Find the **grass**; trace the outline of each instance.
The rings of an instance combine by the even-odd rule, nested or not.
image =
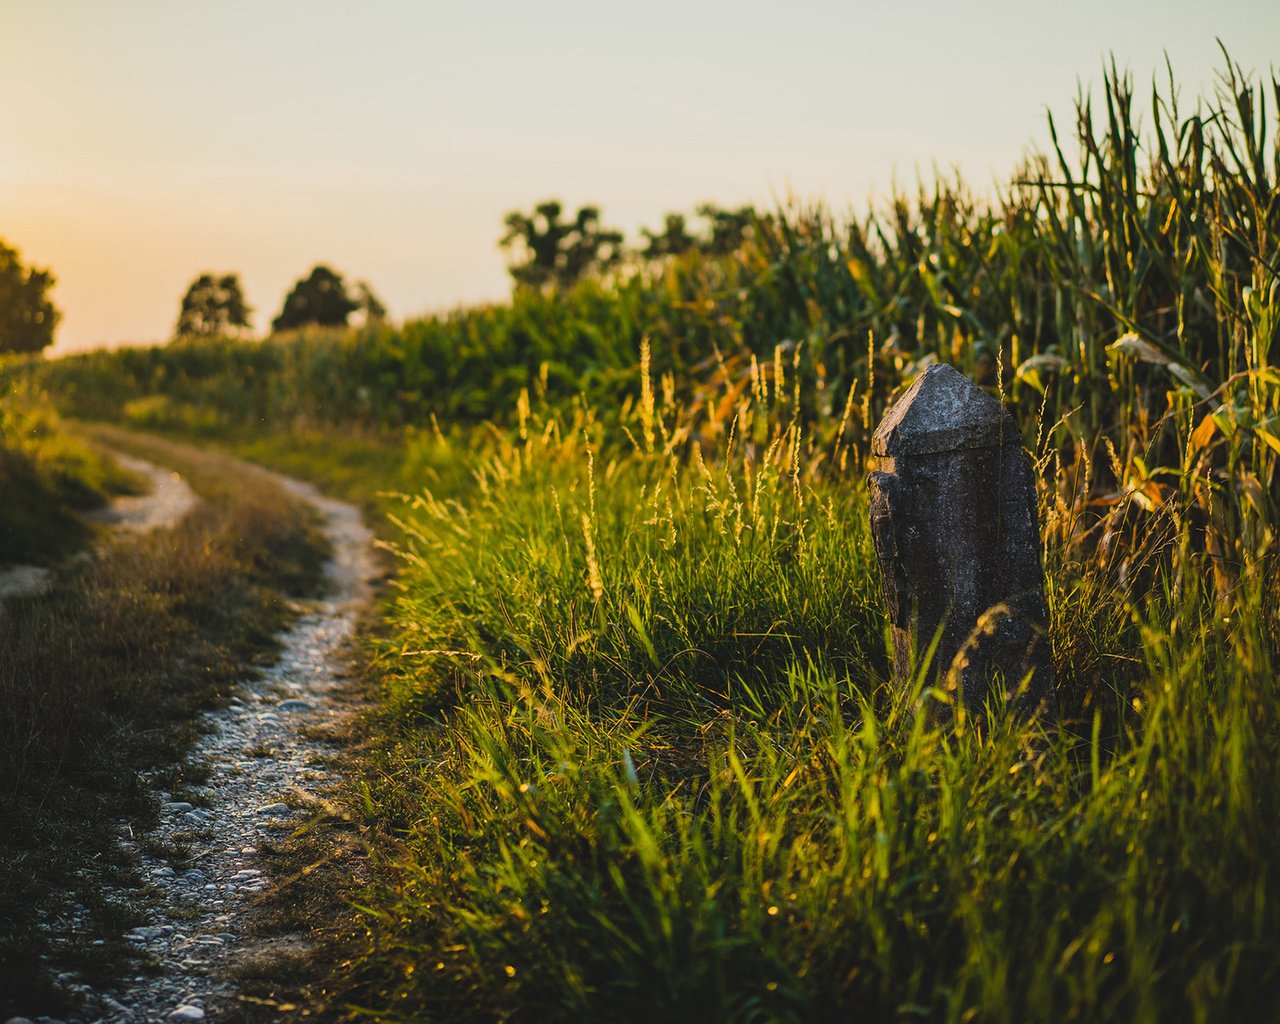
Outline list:
[[[1070,716],[1051,736],[996,713],[990,731],[941,732],[915,712],[921,693],[891,685],[861,482],[816,472],[813,449],[788,450],[785,431],[753,454],[744,443],[679,459],[657,444],[605,462],[592,440],[536,429],[479,468],[475,493],[458,502],[421,495],[404,510],[403,574],[382,650],[387,740],[367,769],[361,801],[381,845],[381,884],[365,893],[370,944],[349,1001],[377,1019],[648,1019],[1215,1020],[1280,1012],[1280,905],[1268,897],[1280,868],[1275,654],[1272,575],[1254,574],[1222,604],[1203,553],[1179,584],[1169,577],[1137,602],[1054,551],[1053,619]],[[1103,667],[1073,664],[1065,654],[1089,646]]]
[[[47,564],[77,549],[89,539],[92,531],[76,513],[102,506],[111,494],[136,493],[140,483],[65,428],[47,397],[20,381],[12,379],[0,408],[0,492],[5,496],[0,505],[0,563]]]
[[[0,800],[4,821],[0,846],[0,1011],[63,1012],[69,1008],[52,975],[71,966],[92,979],[114,977],[128,957],[118,941],[133,912],[96,896],[104,881],[128,878],[130,869],[116,850],[114,832],[120,819],[145,826],[156,814],[152,785],[178,788],[188,780],[179,761],[196,735],[196,712],[228,696],[250,658],[272,649],[274,633],[291,614],[282,594],[316,588],[323,545],[307,511],[262,476],[247,475],[230,460],[159,441],[101,429],[93,434],[98,441],[179,469],[204,499],[177,528],[113,542],[97,557],[70,565],[52,593],[7,605],[0,629]],[[77,936],[49,929],[51,915],[78,901],[88,908]]]

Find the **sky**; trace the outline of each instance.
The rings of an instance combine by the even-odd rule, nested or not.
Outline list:
[[[239,273],[259,331],[267,328],[292,283],[320,261],[372,286],[396,318],[506,297],[510,285],[499,241],[504,214],[555,196],[573,208],[590,202],[630,237],[706,200],[724,206],[822,200],[838,212],[866,212],[894,188],[957,169],[977,191],[991,191],[1029,150],[1047,143],[1046,111],[1067,119],[1079,86],[1098,88],[1108,58],[1132,72],[1142,95],[1168,55],[1187,104],[1212,90],[1222,64],[1218,38],[1245,70],[1265,74],[1280,61],[1280,1],[1270,0],[1073,0],[1071,4],[1002,0],[771,0],[661,0],[622,4],[599,0],[369,0],[341,3],[325,0],[0,0],[0,238],[58,278],[52,297],[64,313],[53,352],[167,339],[187,285],[203,271]]]

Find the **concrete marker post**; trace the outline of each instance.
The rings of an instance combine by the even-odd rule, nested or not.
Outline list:
[[[940,636],[929,670],[931,684],[950,692],[971,715],[981,716],[994,684],[1002,687],[1017,711],[1051,723],[1057,714],[1033,470],[1014,420],[1001,404],[947,364],[931,364],[889,411],[873,435],[872,452],[879,464],[868,478],[872,532],[893,632],[895,680],[907,686],[914,662]]]

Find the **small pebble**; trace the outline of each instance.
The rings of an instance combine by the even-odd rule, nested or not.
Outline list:
[[[260,806],[257,810],[258,813],[265,816],[284,816],[290,814],[290,809],[287,804],[280,802]]]
[[[205,1016],[204,1010],[194,1005],[185,1004],[179,1006],[169,1014],[167,1019],[174,1024],[185,1024],[185,1022],[195,1022],[202,1021]]]
[[[193,804],[183,801],[170,801],[163,805],[166,810],[177,812],[187,812],[193,810]]]
[[[291,698],[280,702],[277,706],[281,710],[294,712],[309,711],[312,707],[310,703],[304,700],[295,698]]]
[[[128,938],[138,941],[150,941],[159,938],[164,934],[162,930],[159,926],[142,926],[134,929],[128,933]]]

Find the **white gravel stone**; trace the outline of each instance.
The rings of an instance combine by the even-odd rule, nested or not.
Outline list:
[[[176,1024],[187,1024],[191,1022],[203,1021],[205,1017],[205,1012],[201,1007],[185,1004],[178,1007],[168,1014],[167,1020]]]
[[[158,528],[174,526],[197,504],[197,497],[180,475],[148,462],[118,453],[113,453],[113,457],[128,470],[147,477],[152,485],[149,493],[134,497],[127,496],[113,500],[107,508],[88,513],[87,518],[120,529],[142,533]]]
[[[54,577],[50,569],[25,564],[0,568],[0,604],[9,597],[32,596],[46,592],[52,585]],[[0,618],[4,612],[0,607]]]

